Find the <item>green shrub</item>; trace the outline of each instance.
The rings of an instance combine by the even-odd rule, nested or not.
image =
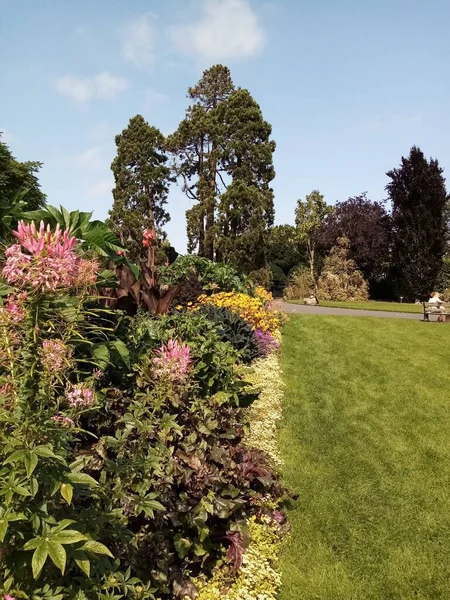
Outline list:
[[[222,341],[229,342],[235,350],[239,351],[243,363],[249,363],[261,355],[255,335],[252,329],[248,323],[238,315],[227,309],[210,305],[206,305],[201,308],[200,312],[217,325],[218,332]]]

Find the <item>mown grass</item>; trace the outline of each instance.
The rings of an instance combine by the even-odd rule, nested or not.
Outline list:
[[[416,313],[423,313],[423,309],[422,304],[402,303],[374,301],[348,302],[328,301],[320,300],[320,306],[361,310],[371,310],[393,312]],[[303,304],[303,300],[290,300],[287,302],[294,304]]]
[[[284,331],[283,364],[286,385],[286,406],[280,439],[285,462],[285,481],[300,497],[290,514],[292,532],[282,557],[283,585],[280,600],[401,600],[450,599],[450,328],[445,324],[403,320],[322,316],[292,316]]]

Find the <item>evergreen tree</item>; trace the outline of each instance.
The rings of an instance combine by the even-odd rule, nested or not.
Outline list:
[[[145,257],[146,252],[142,245],[142,235],[145,229],[155,230],[158,238],[164,238],[163,228],[170,218],[166,208],[169,185],[172,180],[170,168],[167,164],[168,158],[165,151],[165,138],[158,129],[149,125],[140,114],[129,120],[128,127],[116,136],[117,155],[111,165],[115,181],[113,192],[114,201],[110,214],[109,222],[129,251],[129,257],[136,262]]]
[[[270,184],[275,175],[273,164],[274,141],[270,140],[271,126],[263,118],[261,109],[247,90],[239,89],[232,93],[226,101],[221,104],[218,110],[222,115],[220,121],[224,126],[224,131],[221,161],[230,183],[222,194],[218,205],[217,258],[236,265],[248,272],[263,268],[266,264],[266,252],[267,234],[274,221],[274,210],[273,191]]]
[[[192,252],[197,248],[200,256],[214,260],[216,206],[223,170],[220,164],[221,146],[223,144],[224,128],[217,110],[218,106],[226,100],[234,90],[234,85],[228,68],[222,65],[215,65],[204,72],[198,84],[188,90],[188,96],[192,101],[186,112],[186,116],[179,125],[177,131],[168,138],[168,147],[175,154],[177,173],[183,180],[183,190],[189,199],[193,200],[197,203],[186,212],[187,221],[188,251]]]
[[[436,159],[427,160],[421,150],[414,146],[411,150],[408,158],[402,157],[401,166],[388,172],[388,176],[391,180],[386,186],[392,205],[392,214],[394,234],[394,259],[403,288],[403,293],[408,299],[427,298],[435,287],[441,270],[446,243],[447,231],[447,216],[448,198],[443,171]]]
[[[187,212],[188,251],[198,250],[198,254],[213,260],[223,260],[250,271],[265,265],[265,236],[274,219],[273,192],[269,185],[274,176],[272,159],[275,143],[270,140],[271,126],[263,120],[260,108],[247,90],[235,89],[228,67],[217,65],[204,72],[202,78],[195,87],[189,89],[189,96],[193,102],[175,133],[169,137],[168,145],[176,157],[177,173],[183,180],[183,190],[196,204]]]
[[[35,210],[42,207],[45,203],[46,196],[42,191],[36,174],[43,164],[35,161],[20,162],[16,160],[6,144],[0,140],[0,196],[2,205],[12,204],[19,195],[23,203],[23,210]]]

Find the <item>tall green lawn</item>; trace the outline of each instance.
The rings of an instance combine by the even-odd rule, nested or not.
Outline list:
[[[429,324],[405,320],[319,316],[293,316],[284,330],[283,363],[286,385],[286,407],[280,439],[285,462],[285,480],[299,498],[289,516],[293,528],[282,559],[283,579],[282,600],[401,600],[450,599],[450,325],[434,323]]]

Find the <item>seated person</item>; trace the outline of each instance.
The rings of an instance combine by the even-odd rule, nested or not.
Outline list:
[[[445,314],[445,309],[443,301],[440,299],[439,294],[438,292],[433,292],[429,300],[428,301],[429,304],[434,304],[437,306],[433,306],[431,310],[436,313],[439,313],[444,312]],[[437,321],[440,322],[444,321],[445,317],[439,315]]]
[[[444,303],[443,302],[439,296],[439,292],[433,292],[428,302],[429,303],[437,304],[439,306]]]

